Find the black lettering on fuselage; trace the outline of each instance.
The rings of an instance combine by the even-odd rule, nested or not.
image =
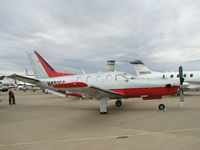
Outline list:
[[[59,80],[61,81],[47,81],[48,86],[51,86],[59,84],[64,84],[66,82],[64,81]]]
[[[142,72],[138,72],[141,74],[151,74],[151,71],[140,71]]]

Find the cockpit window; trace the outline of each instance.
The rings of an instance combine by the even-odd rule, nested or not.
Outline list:
[[[106,78],[106,80],[112,80],[113,79],[112,75],[107,75]]]

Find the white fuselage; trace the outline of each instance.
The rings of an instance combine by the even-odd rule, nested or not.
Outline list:
[[[184,71],[183,74],[184,80],[184,84],[187,89],[200,89],[200,71]],[[144,74],[137,76],[140,78],[144,78],[161,79],[170,79],[178,82],[180,80],[179,77],[179,73],[177,72],[153,72],[153,71],[150,73]]]
[[[42,85],[48,88],[49,87],[51,88],[50,84],[68,83],[73,82],[84,82],[90,85],[90,84],[96,86],[106,89],[120,89],[137,87],[138,88],[142,88],[147,87],[143,84],[137,84],[138,79],[136,80],[134,76],[133,81],[130,78],[130,76],[128,76],[122,72],[106,72],[104,73],[98,73],[84,74],[68,76],[61,77],[57,77],[45,79],[41,79],[41,83],[44,84]],[[131,82],[132,84],[134,80],[134,85],[130,84]],[[145,79],[143,83],[145,83],[146,80]],[[141,79],[138,80],[142,81]],[[156,82],[155,85],[156,87]],[[162,84],[161,82],[160,84]],[[149,87],[151,87],[150,85]]]
[[[134,76],[130,74],[122,72],[107,72],[103,73],[96,73],[86,74],[67,76],[61,77],[57,77],[45,79],[40,79],[40,86],[41,86],[48,89],[54,90],[58,90],[60,89],[55,89],[52,85],[60,84],[64,83],[77,82],[83,82],[88,84],[89,85],[97,86],[98,87],[104,89],[111,90],[115,90],[136,89],[151,88],[164,87],[168,84],[170,84],[173,86],[178,86],[179,83],[171,80],[160,80],[156,79],[156,80],[143,79],[137,78]]]

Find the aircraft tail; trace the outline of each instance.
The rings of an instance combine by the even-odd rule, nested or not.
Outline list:
[[[137,75],[143,75],[152,74],[152,72],[142,61],[138,60],[135,60],[129,63],[132,64],[135,70]]]
[[[35,75],[38,79],[48,78],[57,77],[63,76],[74,75],[74,74],[65,73],[57,72],[41,57],[37,51],[34,51],[34,54],[33,52],[29,53],[27,53],[29,58],[29,60],[31,64],[33,71]]]

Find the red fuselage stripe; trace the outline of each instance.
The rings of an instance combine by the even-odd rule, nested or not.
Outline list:
[[[74,88],[83,87],[87,87],[88,85],[86,83],[82,82],[71,82],[73,83],[69,83],[57,84],[53,85],[54,88]]]

